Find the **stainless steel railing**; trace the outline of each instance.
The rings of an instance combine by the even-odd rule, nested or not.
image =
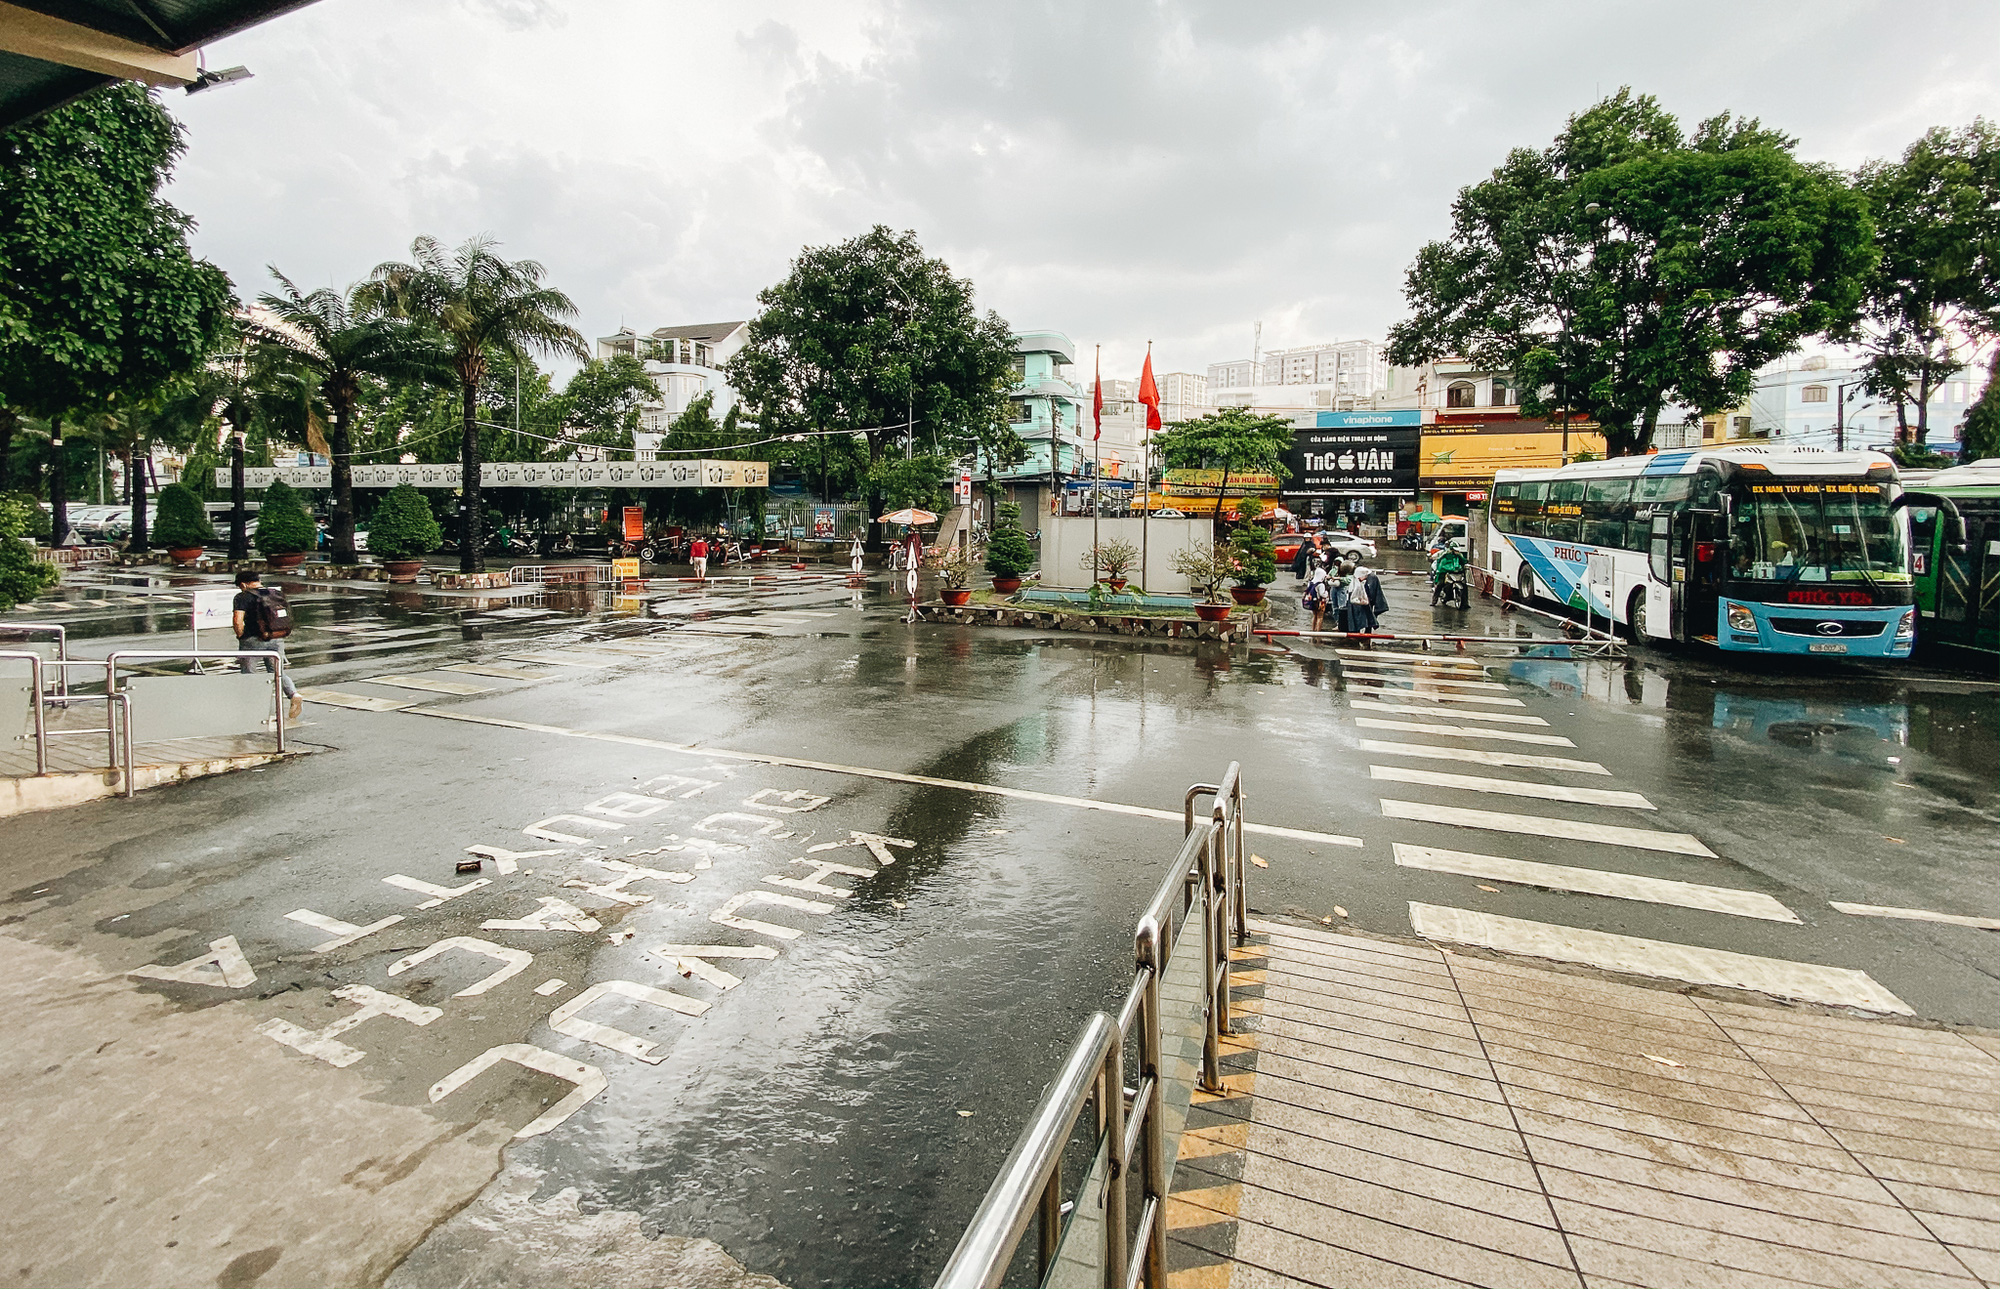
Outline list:
[[[1184,797],[1184,843],[1134,928],[1135,974],[1116,1015],[1094,1012],[1041,1098],[935,1284],[941,1289],[992,1289],[1006,1278],[1030,1225],[1038,1223],[1035,1284],[1046,1285],[1059,1265],[1073,1274],[1087,1269],[1105,1289],[1166,1285],[1165,1205],[1170,1171],[1166,1125],[1170,1084],[1162,987],[1183,948],[1199,948],[1201,1053],[1195,1077],[1206,1091],[1221,1090],[1220,1038],[1229,1033],[1230,943],[1245,936],[1241,769],[1233,762],[1219,784],[1194,784]],[[1087,1107],[1094,1105],[1093,1168],[1080,1185],[1067,1222],[1062,1158]],[[1125,1062],[1132,1039],[1137,1044],[1136,1083],[1127,1086]],[[1207,818],[1195,820],[1195,800],[1206,795],[1214,800]],[[1136,1221],[1130,1187],[1135,1159],[1139,1165]]]
[[[30,669],[29,705],[32,713],[37,775],[45,775],[47,771],[47,732],[43,692],[43,670],[44,660],[40,654],[32,651],[0,651],[0,661],[27,661]]]
[[[130,694],[116,689],[118,667],[132,662],[225,659],[269,662],[273,693],[273,709],[276,752],[282,755],[286,750],[286,704],[283,688],[288,663],[281,653],[246,650],[183,650],[179,651],[113,651],[104,661],[107,695],[123,718],[110,720],[122,770],[122,797],[131,798],[136,792],[133,770],[133,745]]]

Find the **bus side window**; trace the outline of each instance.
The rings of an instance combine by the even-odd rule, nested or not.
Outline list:
[[[1575,542],[1579,540],[1580,516],[1582,506],[1584,485],[1582,480],[1557,480],[1551,482],[1545,509],[1545,535],[1551,541]]]
[[[1517,505],[1516,531],[1523,535],[1540,538],[1544,535],[1545,529],[1542,512],[1549,483],[1545,481],[1522,483]]]
[[[1652,575],[1658,582],[1667,583],[1670,579],[1670,539],[1671,513],[1663,509],[1654,511],[1649,521],[1649,564]]]
[[[1583,505],[1583,542],[1612,550],[1626,545],[1626,522],[1632,507],[1631,497],[1634,480],[1627,478],[1591,480],[1586,484]]]
[[[1910,512],[1912,534],[1911,555],[1911,574],[1922,579],[1929,574],[1932,554],[1935,549],[1939,510],[1931,508],[1919,508],[1911,507]]]
[[[1504,534],[1511,534],[1517,531],[1517,501],[1521,485],[1512,482],[1496,484],[1492,496],[1492,514],[1494,526]]]

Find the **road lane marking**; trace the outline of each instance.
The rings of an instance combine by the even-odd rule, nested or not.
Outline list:
[[[1421,745],[1369,739],[1358,740],[1359,750],[1387,754],[1500,766],[1545,769],[1608,776],[1612,773],[1599,763],[1569,758],[1446,746]]]
[[[549,672],[477,663],[457,663],[441,666],[439,670],[513,680],[531,681],[549,678]]]
[[[1526,705],[1523,700],[1510,697],[1431,692],[1400,687],[1383,687],[1368,686],[1349,690],[1352,694],[1391,698],[1406,701],[1413,700],[1432,703],[1452,703],[1521,708]]]
[[[1445,709],[1406,707],[1359,698],[1349,697],[1348,706],[1352,709],[1375,711],[1435,718],[1447,715],[1456,720],[1474,720],[1487,722],[1546,727],[1550,722],[1540,717],[1516,713],[1493,713],[1460,709]]]
[[[1649,810],[1657,808],[1637,792],[1577,787],[1565,784],[1547,784],[1441,772],[1411,767],[1370,765],[1371,777],[1376,780],[1409,783],[1493,794],[1527,797],[1550,801]]]
[[[637,657],[660,657],[685,654],[686,642],[662,642],[657,644],[637,642],[614,642],[592,641],[586,647],[592,651]]]
[[[1833,901],[1830,906],[1841,912],[1852,915],[1926,921],[1990,930],[2000,930],[2000,918],[1950,914],[1924,910],[1870,905]]]
[[[1689,834],[1582,822],[1554,817],[1522,815],[1386,799],[1379,801],[1385,817],[1536,836],[1599,843],[1710,858],[1717,858],[1699,839]]]
[[[1575,747],[1575,743],[1567,737],[1506,730],[1492,730],[1406,721],[1385,720],[1369,717],[1356,717],[1355,722],[1358,728],[1403,731],[1461,738],[1480,738],[1548,746]]]
[[[1569,866],[1531,862],[1467,852],[1394,843],[1395,864],[1401,866],[1551,889],[1691,908],[1765,920],[1798,924],[1802,920],[1780,902],[1760,893]]]
[[[301,697],[311,702],[358,710],[379,712],[396,711],[411,707],[419,700],[391,699],[320,688],[303,687],[298,690]]]
[[[1413,902],[1409,905],[1413,926],[1424,938],[1489,947],[1505,952],[1578,963],[1645,976],[1748,989],[1775,996],[1912,1016],[1913,1009],[1862,971],[1750,955],[1561,926]]]
[[[466,695],[493,692],[495,687],[442,679],[436,679],[419,675],[386,675],[366,678],[356,682],[453,695]]]
[[[1356,671],[1349,674],[1349,679],[1356,682],[1398,687],[1409,686],[1429,686],[1505,692],[1509,686],[1498,682],[1465,680],[1426,676],[1406,676],[1383,673],[1368,673]]]
[[[1486,668],[1463,664],[1444,664],[1365,657],[1344,656],[1340,659],[1342,666],[1368,670],[1411,674],[1420,676],[1435,675],[1456,677],[1462,679],[1489,679]]]
[[[936,787],[1143,818],[1182,823],[1183,812],[1105,801],[865,767],[836,764],[780,755],[691,746],[635,736],[568,728],[430,708],[417,708],[410,714],[518,730],[669,751],[698,757],[775,765],[914,785]],[[1242,825],[1246,833],[1358,848],[1365,843],[1357,837],[1247,822]]]
[[[313,947],[313,953],[325,953],[345,946],[403,920],[402,915],[394,915],[365,926],[353,924],[305,908],[287,913],[286,918],[328,933],[337,937]]]

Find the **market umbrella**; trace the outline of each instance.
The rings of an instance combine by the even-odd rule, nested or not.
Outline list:
[[[1407,521],[1421,523],[1419,524],[1439,522],[1442,516],[1431,510],[1426,509],[1404,517]]]
[[[938,516],[928,511],[912,508],[904,508],[879,517],[876,522],[909,526],[921,526],[938,522]]]

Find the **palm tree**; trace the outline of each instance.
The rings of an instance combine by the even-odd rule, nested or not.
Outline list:
[[[247,326],[257,350],[259,375],[265,383],[283,384],[288,377],[308,387],[331,415],[331,511],[329,527],[334,563],[356,563],[351,472],[354,410],[366,378],[417,379],[437,373],[442,353],[405,324],[385,316],[369,283],[357,284],[344,294],[327,287],[303,295],[295,284],[273,266],[269,268],[281,290],[261,295],[258,302],[273,315],[270,321],[254,320]]]
[[[441,334],[450,352],[448,362],[461,387],[463,523],[460,538],[462,572],[483,571],[483,511],[480,493],[480,444],[476,396],[487,371],[490,351],[501,351],[523,360],[531,350],[588,360],[583,338],[566,320],[578,312],[568,295],[540,284],[546,270],[535,261],[507,261],[495,254],[496,239],[480,234],[449,253],[432,237],[420,236],[412,244],[412,263],[388,262],[377,267],[364,289],[367,306],[414,321]]]

